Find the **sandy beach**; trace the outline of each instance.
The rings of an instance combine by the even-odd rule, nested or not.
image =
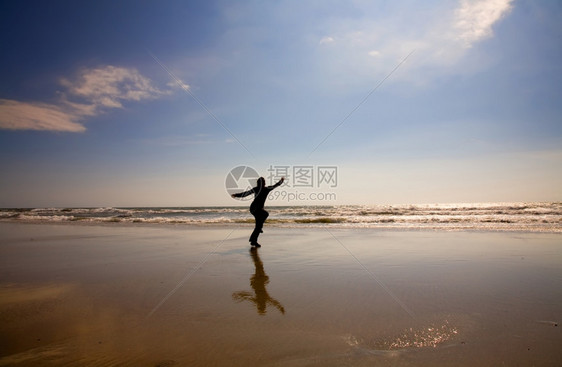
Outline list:
[[[560,234],[508,232],[432,231],[399,231],[368,229],[265,228],[260,241],[264,247],[251,252],[247,240],[251,227],[209,227],[158,225],[85,225],[0,223],[0,366],[114,366],[252,366],[554,366],[562,361],[562,255]]]

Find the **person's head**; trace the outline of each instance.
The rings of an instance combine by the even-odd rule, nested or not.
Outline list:
[[[259,177],[257,181],[257,186],[260,187],[260,188],[265,186],[265,179],[263,177]]]

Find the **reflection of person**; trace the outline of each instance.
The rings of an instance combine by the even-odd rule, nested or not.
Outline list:
[[[282,184],[284,181],[284,176],[275,184],[271,186],[265,186],[265,179],[261,176],[257,181],[257,186],[247,191],[230,195],[234,198],[247,196],[251,194],[255,195],[254,199],[250,206],[250,212],[255,218],[255,227],[249,239],[252,247],[261,247],[257,242],[258,236],[262,231],[263,225],[269,215],[264,209],[265,200],[271,191]]]
[[[250,279],[250,283],[255,295],[253,295],[249,292],[245,291],[235,292],[232,296],[234,300],[241,302],[245,300],[249,301],[255,304],[259,315],[265,315],[267,306],[269,304],[275,306],[283,315],[285,312],[283,306],[275,299],[270,296],[267,291],[266,286],[269,282],[269,278],[265,272],[262,261],[259,257],[257,249],[252,248],[250,251],[255,267],[255,274]]]

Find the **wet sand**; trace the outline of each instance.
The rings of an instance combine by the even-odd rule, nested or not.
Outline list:
[[[259,251],[250,251],[247,238],[252,228],[112,225],[101,226],[0,223],[0,366],[120,365],[143,366],[225,366],[248,365],[271,366],[532,366],[557,366],[562,359],[562,236],[558,234],[486,232],[392,231],[373,230],[264,228]]]

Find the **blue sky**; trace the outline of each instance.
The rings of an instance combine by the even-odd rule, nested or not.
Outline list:
[[[292,194],[299,190],[306,195],[301,201],[271,201],[271,205],[312,204],[389,204],[449,202],[562,201],[562,5],[557,1],[293,1],[135,1],[57,2],[31,1],[3,2],[0,6],[1,47],[0,70],[0,207],[240,205],[225,190],[225,177],[234,166],[249,165],[266,177],[269,166],[337,166],[337,188],[278,188]],[[327,201],[310,200],[309,193],[336,193]]]

